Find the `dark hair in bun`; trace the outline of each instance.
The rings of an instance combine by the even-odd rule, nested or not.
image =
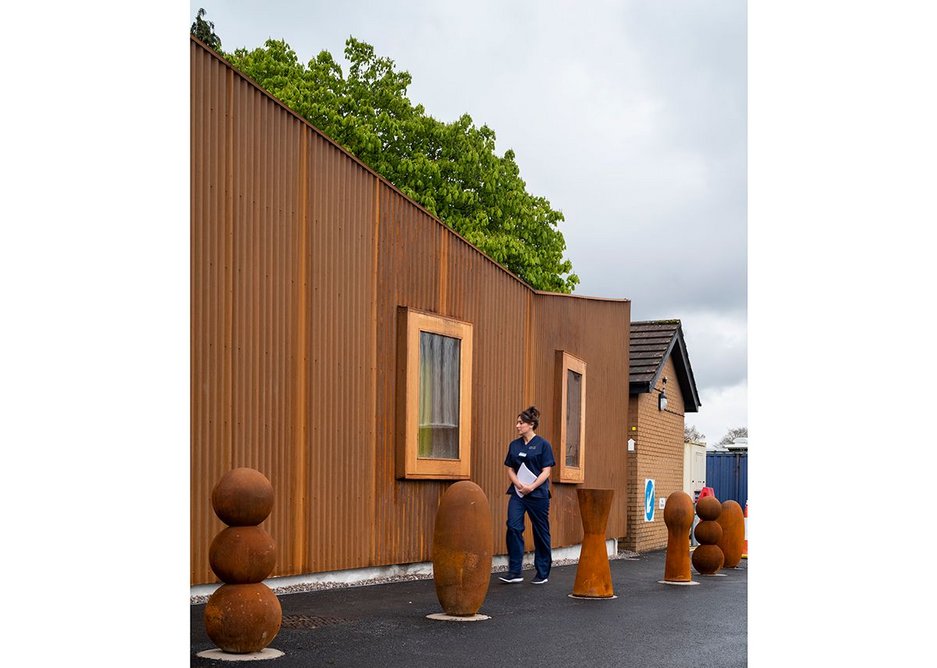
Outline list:
[[[534,406],[530,406],[519,414],[519,419],[524,422],[532,425],[535,430],[537,429],[539,425],[540,411]]]

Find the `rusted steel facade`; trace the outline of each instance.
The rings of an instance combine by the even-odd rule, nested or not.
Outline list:
[[[191,57],[191,584],[216,582],[207,557],[212,538],[224,528],[211,509],[211,489],[226,471],[241,465],[258,469],[271,481],[276,495],[273,511],[263,525],[280,547],[275,576],[430,560],[434,518],[441,496],[453,481],[396,480],[397,310],[400,305],[473,324],[471,479],[485,491],[491,507],[495,554],[505,554],[506,476],[502,465],[517,413],[531,403],[540,407],[544,420],[537,432],[555,444],[557,436],[555,352],[562,349],[588,363],[585,486],[618,490],[608,521],[608,537],[623,537],[627,530],[625,441],[627,437],[629,302],[549,294],[533,291],[193,39]],[[583,540],[575,485],[553,483],[551,524],[555,548]]]

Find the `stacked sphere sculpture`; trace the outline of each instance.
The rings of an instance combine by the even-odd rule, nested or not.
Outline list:
[[[213,489],[211,500],[216,515],[228,526],[215,537],[209,549],[209,562],[213,571],[224,584],[213,593],[206,604],[204,615],[207,636],[224,652],[239,654],[257,652],[265,648],[279,632],[282,619],[282,610],[278,599],[262,581],[273,571],[276,559],[276,545],[271,535],[259,526],[271,512],[274,495],[272,485],[264,475],[255,469],[243,467],[231,470],[222,477]]]
[[[701,575],[712,575],[722,568],[724,561],[724,555],[718,544],[722,536],[723,531],[721,525],[716,521],[722,511],[722,505],[715,496],[708,496],[699,498],[696,506],[697,514],[702,521],[697,524],[694,534],[699,544],[692,554],[692,565]]]

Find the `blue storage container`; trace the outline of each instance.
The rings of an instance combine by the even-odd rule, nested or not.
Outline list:
[[[706,459],[706,485],[713,488],[715,496],[719,501],[736,500],[744,511],[748,499],[747,484],[747,452],[707,452]]]

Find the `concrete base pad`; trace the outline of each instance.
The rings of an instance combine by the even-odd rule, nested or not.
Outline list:
[[[572,594],[568,594],[568,597],[576,599],[587,600],[609,600],[618,598],[617,595],[614,595],[606,597],[598,597],[580,596]]]
[[[701,583],[694,581],[688,581],[684,582],[680,581],[670,581],[662,580],[657,583],[668,585],[683,586],[697,585]]]
[[[468,622],[481,621],[490,619],[488,615],[477,614],[469,616],[456,616],[443,613],[435,613],[425,616],[429,619],[447,621]]]
[[[215,649],[198,652],[196,656],[213,660],[228,661],[252,661],[274,659],[285,655],[283,651],[270,648],[265,648],[257,652],[243,654],[227,653],[220,649]]]

